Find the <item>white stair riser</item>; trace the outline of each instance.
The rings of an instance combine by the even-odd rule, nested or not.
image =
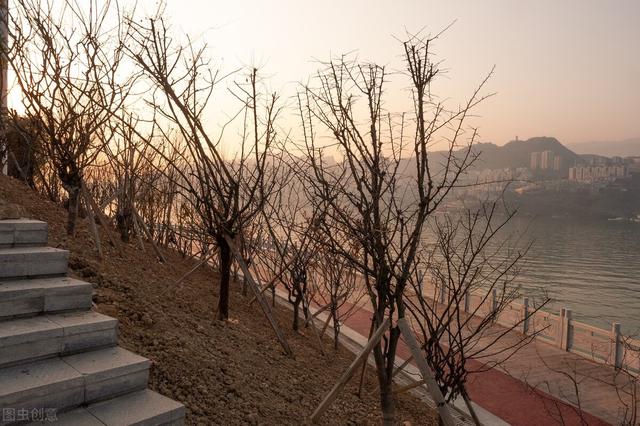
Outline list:
[[[0,408],[7,408],[16,414],[21,410],[28,410],[29,416],[31,416],[34,409],[39,410],[56,410],[60,407],[76,407],[84,403],[84,385],[81,378],[80,380],[67,382],[64,387],[55,391],[51,391],[47,388],[43,389],[46,393],[42,395],[34,397],[28,394],[21,398],[16,398],[12,400],[7,399],[7,402],[0,402]],[[16,423],[20,423],[20,418],[16,416],[16,421],[12,421],[5,415],[0,418],[0,424],[2,426]]]
[[[98,426],[122,424],[141,426],[179,426],[184,425],[185,407],[178,403],[149,390],[143,390],[105,401],[96,403],[59,414],[57,417],[59,424],[67,426]],[[31,423],[30,426],[36,426],[42,423]]]
[[[18,410],[23,409],[29,410],[46,408],[61,411],[123,395],[127,393],[146,389],[149,372],[148,365],[140,366],[140,370],[127,372],[120,376],[112,377],[99,381],[95,381],[92,375],[80,376],[39,388],[20,392],[14,395],[10,395],[0,398],[0,409],[7,408]],[[9,424],[14,422],[2,423],[0,417],[0,425]]]
[[[74,285],[52,288],[35,288],[17,289],[9,291],[2,291],[2,287],[0,283],[0,319],[34,314],[89,309],[91,306],[93,288],[90,284]]]
[[[62,250],[48,250],[40,252],[35,251],[31,252],[12,252],[9,250],[3,250],[0,254],[0,279],[24,277],[52,276],[63,275],[67,274],[68,258],[68,251]]]
[[[133,423],[129,426],[180,426],[184,425],[184,415],[180,419],[164,421],[163,417],[167,416],[159,416],[144,420],[139,422]]]
[[[57,335],[53,335],[37,338],[31,341],[14,344],[8,344],[0,346],[0,367],[8,366],[54,356],[70,354],[97,348],[117,345],[118,336],[116,324],[111,327],[106,329],[100,329],[77,334]]]
[[[43,222],[28,220],[0,220],[0,247],[25,246],[39,246],[46,245],[48,234],[47,224]]]
[[[147,385],[149,376],[149,370],[145,369],[140,371],[127,373],[121,376],[96,381],[92,381],[90,375],[87,381],[85,389],[85,396],[86,402],[94,402],[103,400],[107,398],[123,395],[132,391],[145,389]]]

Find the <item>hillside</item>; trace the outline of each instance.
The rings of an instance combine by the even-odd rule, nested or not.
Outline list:
[[[604,141],[582,142],[568,145],[568,147],[577,153],[582,154],[590,154],[610,157],[613,156],[620,156],[624,157],[629,156],[640,156],[640,137],[638,138],[632,138],[619,141]]]
[[[20,182],[0,175],[0,199],[23,206],[29,217],[45,221],[49,223],[49,245],[71,250],[69,264],[72,274],[94,284],[96,310],[118,318],[121,345],[152,360],[150,387],[185,404],[187,408],[187,425],[302,424],[355,357],[343,347],[336,354],[329,350],[326,358],[320,354],[315,337],[309,332],[310,337],[290,331],[291,313],[277,306],[274,313],[295,354],[295,359],[287,358],[282,352],[268,324],[256,305],[248,306],[248,300],[234,289],[231,299],[231,321],[225,322],[215,321],[213,311],[217,295],[214,271],[203,267],[177,287],[173,284],[196,263],[166,251],[167,264],[155,262],[150,245],[143,251],[134,244],[124,245],[121,253],[103,243],[105,259],[100,263],[95,254],[94,244],[85,222],[81,221],[75,238],[67,238],[64,231],[66,213],[61,207],[43,199]],[[355,395],[357,380],[350,384],[323,418],[325,424],[379,424],[380,420],[377,396],[377,381],[372,369],[368,369],[362,400]],[[397,416],[400,423],[425,425],[437,423],[429,409],[408,394],[398,396]]]
[[[573,166],[582,160],[581,156],[572,151],[560,143],[555,137],[534,137],[526,140],[514,140],[500,146],[490,143],[477,143],[472,146],[473,153],[479,155],[471,170],[518,168],[523,167],[527,169],[530,165],[531,156],[532,152],[552,151],[554,155],[562,157],[562,172],[568,172],[568,168]],[[435,151],[430,153],[431,166],[437,173],[445,163],[448,155],[448,151]],[[412,157],[403,158],[400,170],[406,175],[414,175],[414,161]],[[468,152],[464,148],[453,153],[460,159]]]
[[[563,164],[568,167],[579,161],[580,157],[575,153],[564,146],[556,139],[552,137],[535,137],[525,140],[513,140],[502,146],[498,146],[490,143],[484,143],[476,145],[475,150],[480,153],[480,158],[476,166],[479,168],[495,169],[529,167],[532,152],[552,151],[555,155],[563,158]]]

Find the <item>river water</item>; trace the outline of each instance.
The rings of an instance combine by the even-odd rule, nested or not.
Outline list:
[[[640,223],[608,221],[579,221],[567,218],[516,218],[509,225],[509,232],[520,235],[524,239],[532,242],[522,272],[518,278],[522,294],[539,298],[544,289],[552,300],[545,310],[556,312],[562,307],[570,308],[574,319],[604,328],[610,328],[612,322],[621,322],[623,333],[630,335],[640,335]]]

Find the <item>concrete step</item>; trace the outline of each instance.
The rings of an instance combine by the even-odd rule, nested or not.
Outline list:
[[[14,365],[48,357],[69,354],[117,344],[117,320],[93,311],[81,312],[35,316],[37,317],[13,319],[0,322],[0,366]]]
[[[83,405],[105,400],[144,389],[147,384],[150,362],[144,358],[118,347],[114,347],[75,355],[38,361],[28,364],[0,369],[0,412],[5,413],[9,410],[16,413],[32,412],[43,409],[57,413]],[[8,419],[4,416],[0,421],[0,425],[22,422],[30,419]]]
[[[52,278],[43,278],[0,281],[0,320],[13,317],[55,312],[78,310],[88,310],[91,306],[93,286],[89,283],[68,277],[56,277]]]
[[[0,220],[0,247],[27,246],[43,246],[47,244],[48,230],[47,223],[40,221],[28,219],[14,219],[10,220]]]
[[[55,276],[66,275],[68,263],[69,252],[65,250],[48,247],[20,247],[6,248],[0,248],[0,279],[15,278],[24,278],[44,276]]]
[[[62,426],[127,426],[131,425],[140,426],[153,426],[166,425],[177,426],[184,425],[185,407],[179,403],[147,389],[96,403],[57,415],[56,424]],[[33,422],[34,426],[39,423]]]

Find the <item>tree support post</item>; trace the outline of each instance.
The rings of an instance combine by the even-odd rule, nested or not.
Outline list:
[[[390,323],[390,319],[388,317],[378,328],[361,351],[331,390],[325,397],[313,413],[310,418],[311,423],[316,423],[322,415],[330,406],[343,388],[348,382],[361,363],[366,361],[370,352],[382,337],[389,327]]]
[[[398,319],[397,323],[406,343],[409,348],[426,384],[428,390],[436,404],[441,421],[444,426],[454,426],[455,422],[450,412],[447,404],[437,383],[434,378],[430,368],[427,363],[421,351],[416,338],[411,328],[406,319],[403,317]]]
[[[248,268],[248,267],[241,254],[238,250],[230,236],[225,233],[224,238],[229,246],[233,254],[241,268],[247,282],[253,291],[262,309],[277,337],[286,354],[293,357],[293,353],[289,345],[273,317],[271,310],[260,290],[259,286],[254,279]]]

